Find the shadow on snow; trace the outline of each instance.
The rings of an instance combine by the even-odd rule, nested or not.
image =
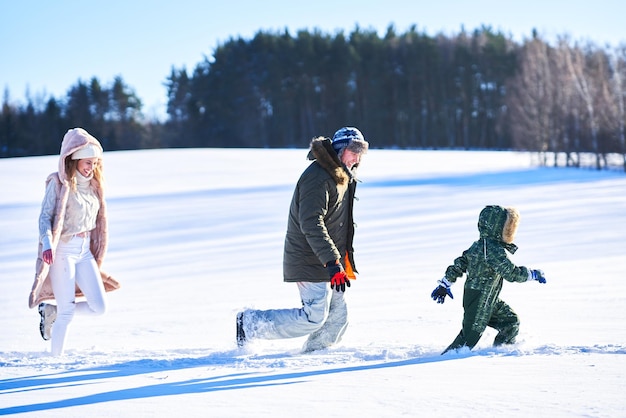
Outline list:
[[[0,415],[57,409],[115,401],[145,398],[252,388],[263,386],[275,386],[302,383],[310,377],[406,366],[458,359],[459,357],[442,356],[437,353],[423,357],[376,363],[296,372],[272,374],[252,372],[235,373],[217,376],[156,384],[93,394],[55,401],[31,404],[4,408],[0,408]],[[21,378],[0,380],[0,390],[4,393],[41,390],[95,384],[98,379],[106,379],[119,378],[149,373],[155,373],[220,364],[234,366],[246,362],[249,357],[216,353],[212,355],[195,359],[184,358],[173,360],[140,360],[94,368],[74,370],[48,375],[30,376]]]
[[[545,346],[526,351],[515,348],[491,348],[473,351],[466,348],[443,355],[432,353],[412,358],[391,361],[383,359],[379,362],[365,364],[295,372],[269,374],[265,372],[241,372],[203,378],[161,383],[132,388],[110,391],[54,401],[17,406],[0,409],[0,415],[39,411],[116,401],[198,393],[207,393],[228,390],[235,390],[303,383],[310,377],[408,366],[446,361],[461,360],[469,357],[484,356],[562,355],[583,354],[626,354],[626,346],[609,346],[579,347],[565,347]],[[209,366],[221,365],[234,367],[245,366],[249,361],[285,358],[285,353],[266,356],[241,356],[239,351],[216,353],[201,358],[182,358],[171,360],[136,360],[99,367],[73,370],[52,374],[0,380],[0,392],[5,393],[12,393],[96,384],[98,379],[109,379]],[[161,378],[153,378],[165,380],[168,376]]]

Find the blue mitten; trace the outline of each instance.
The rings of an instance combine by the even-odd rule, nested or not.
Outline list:
[[[444,277],[438,281],[439,286],[432,291],[431,295],[432,299],[438,303],[443,304],[447,295],[453,300],[453,295],[450,289],[451,283]]]
[[[543,271],[539,269],[532,269],[534,270],[529,269],[529,281],[531,280],[535,280],[539,282],[540,283],[544,284],[546,283],[546,279]]]

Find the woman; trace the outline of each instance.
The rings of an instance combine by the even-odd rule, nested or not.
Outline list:
[[[99,141],[82,128],[73,128],[66,133],[62,142],[59,163],[59,171],[48,176],[46,183],[46,190],[39,219],[39,247],[35,279],[29,298],[29,308],[39,307],[40,319],[40,332],[44,340],[51,340],[51,354],[57,356],[63,353],[69,325],[75,313],[82,315],[100,315],[106,311],[105,292],[119,288],[119,283],[100,269],[107,247],[107,229],[106,206],[103,193],[102,158],[103,151]],[[83,296],[87,301],[76,302],[76,296]],[[55,299],[56,305],[42,302]]]

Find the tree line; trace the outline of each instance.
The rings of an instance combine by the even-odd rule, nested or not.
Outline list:
[[[401,34],[390,25],[383,37],[373,30],[354,29],[351,33],[326,34],[316,30],[295,33],[258,31],[252,39],[232,38],[216,47],[211,56],[198,63],[193,71],[173,68],[165,78],[167,89],[167,118],[163,121],[145,119],[140,99],[120,76],[105,86],[95,77],[88,82],[78,81],[63,98],[27,99],[26,105],[12,104],[6,89],[0,115],[0,157],[53,154],[58,152],[60,139],[69,127],[82,126],[101,139],[105,150],[139,149],[167,147],[306,147],[313,136],[331,136],[335,129],[346,124],[360,127],[375,148],[486,149],[534,151],[553,156],[564,156],[564,165],[579,165],[583,154],[592,153],[596,168],[606,167],[608,154],[618,154],[626,170],[626,153],[624,95],[626,87],[626,47],[600,47],[590,42],[575,42],[563,35],[552,45],[535,33],[520,43],[488,27],[451,35],[429,36],[413,27]]]

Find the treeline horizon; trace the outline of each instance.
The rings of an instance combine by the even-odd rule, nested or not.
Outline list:
[[[596,169],[606,167],[608,154],[619,154],[626,170],[626,113],[624,103],[626,88],[626,46],[611,48],[561,37],[552,45],[535,32],[521,43],[486,27],[450,36],[419,33],[414,26],[400,34],[390,25],[384,35],[357,27],[349,33],[324,34],[320,31],[276,32],[258,31],[252,39],[232,38],[220,45],[192,71],[173,68],[165,78],[167,90],[167,119],[149,121],[142,113],[142,101],[120,75],[107,85],[94,77],[87,82],[78,79],[64,97],[28,98],[26,104],[11,104],[9,91],[5,88],[0,116],[0,158],[57,154],[66,129],[82,126],[99,139],[106,151],[163,148],[217,147],[224,148],[283,148],[306,147],[315,136],[331,136],[340,126],[358,126],[374,148],[423,149],[478,149],[531,151],[553,156],[562,155],[565,166],[580,166],[582,154],[594,154]]]

